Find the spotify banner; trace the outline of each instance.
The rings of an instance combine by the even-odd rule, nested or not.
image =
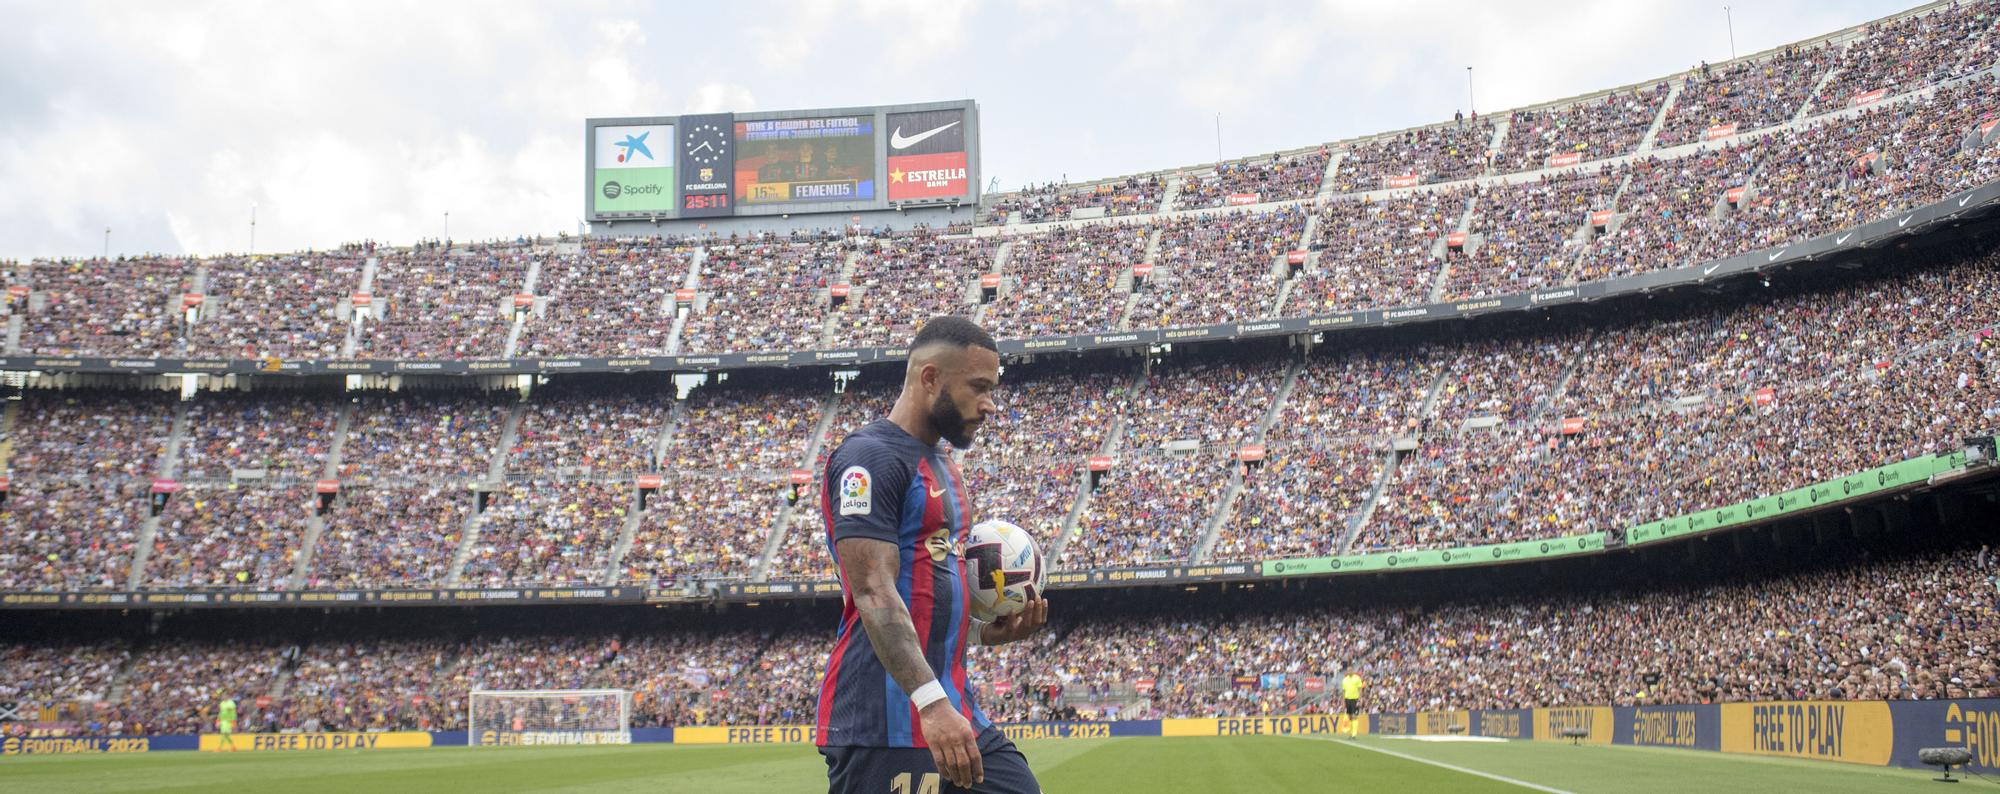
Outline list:
[[[670,213],[675,209],[674,165],[677,149],[674,125],[636,125],[632,126],[599,126],[594,129],[594,159],[592,165],[592,206],[596,213]]]

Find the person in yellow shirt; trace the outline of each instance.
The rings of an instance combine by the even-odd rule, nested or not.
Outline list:
[[[1341,682],[1345,716],[1345,730],[1351,738],[1358,737],[1359,730],[1360,698],[1367,685],[1357,671],[1350,670],[1343,678]]]

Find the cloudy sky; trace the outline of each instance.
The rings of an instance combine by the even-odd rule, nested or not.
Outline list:
[[[1560,2],[1322,0],[1318,2],[825,0],[709,3],[581,2],[51,2],[0,0],[0,259],[97,254],[108,239],[111,252],[211,253],[247,250],[254,205],[257,251],[294,250],[368,238],[397,244],[444,233],[469,240],[574,230],[581,207],[584,117],[766,110],[973,98],[981,103],[985,170],[1004,190],[1042,181],[1104,177],[1215,160],[1219,113],[1222,155],[1231,158],[1443,120],[1468,103],[1465,66],[1473,66],[1477,107],[1490,111],[1661,77],[1731,53],[1722,4],[1660,0]],[[1733,6],[1735,49],[1743,55],[1874,19],[1912,4],[1890,0],[1746,0]]]

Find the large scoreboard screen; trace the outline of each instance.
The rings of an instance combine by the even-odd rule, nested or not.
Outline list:
[[[642,218],[651,220],[821,212],[849,212],[922,206],[974,204],[978,199],[977,103],[962,101],[856,108],[586,120],[587,214],[592,221]]]
[[[749,205],[868,200],[875,198],[875,127],[873,118],[850,116],[736,122],[736,192],[740,203]]]

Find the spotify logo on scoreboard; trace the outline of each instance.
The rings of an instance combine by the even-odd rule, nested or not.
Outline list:
[[[593,131],[594,155],[592,166],[592,206],[597,213],[670,213],[675,207],[675,155],[678,147],[673,124],[659,125],[600,126]]]

